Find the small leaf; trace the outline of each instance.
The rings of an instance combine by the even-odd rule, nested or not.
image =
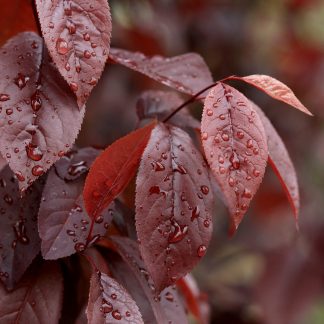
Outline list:
[[[87,148],[77,151],[73,151],[71,158],[64,157],[56,163],[54,168],[50,171],[47,180],[43,193],[42,202],[40,207],[38,223],[40,236],[42,240],[41,248],[44,259],[55,259],[65,257],[77,252],[83,251],[89,244],[87,240],[89,236],[90,242],[100,238],[106,231],[111,222],[114,209],[114,204],[110,205],[108,210],[106,210],[95,219],[93,224],[90,222],[89,217],[85,210],[82,194],[85,178],[85,174],[100,151],[92,148]]]
[[[261,121],[254,109],[250,101],[242,94],[235,89],[219,82],[210,92],[205,101],[201,129],[203,146],[207,160],[218,183],[226,201],[231,215],[232,225],[232,231],[236,230],[248,208],[250,203],[262,180],[264,174],[268,156],[267,138]]]
[[[233,76],[229,77],[228,80],[240,80],[254,86],[264,92],[270,96],[275,99],[283,102],[307,114],[312,116],[312,114],[299,100],[295,95],[291,89],[283,83],[276,79],[266,75],[250,75],[245,77]]]
[[[294,166],[284,143],[270,121],[260,108],[256,104],[252,103],[254,109],[258,114],[263,124],[268,139],[269,159],[270,166],[271,166],[278,177],[290,203],[297,222],[298,218],[300,205],[299,191],[297,177]]]
[[[137,52],[132,52],[120,49],[112,48],[109,54],[109,58],[113,61],[145,75],[163,84],[181,92],[192,95],[203,89],[214,82],[209,69],[201,56],[195,53],[189,53],[171,58],[167,58],[160,56],[148,57],[141,53]]]
[[[144,324],[138,308],[135,302],[126,290],[115,280],[104,273],[98,272],[93,274],[91,280],[88,306],[86,310],[89,324],[105,324],[121,323]]]
[[[10,290],[17,283],[40,250],[40,241],[37,229],[37,217],[38,209],[41,197],[42,183],[40,185],[41,179],[26,191],[25,196],[21,198],[18,186],[18,181],[7,165],[0,173],[0,266],[0,279]]]
[[[110,11],[107,0],[98,0],[93,2],[78,0],[70,1],[58,0],[52,1],[36,0],[38,13],[43,35],[50,54],[58,69],[76,95],[78,100],[78,104],[80,108],[85,104],[93,88],[97,83],[103,71],[109,50],[112,26],[111,21]]]
[[[0,99],[2,108],[0,112],[0,151],[9,164],[10,168],[18,175],[20,190],[24,190],[36,179],[42,174],[71,147],[79,131],[84,115],[84,109],[79,111],[73,95],[50,60],[41,37],[28,32],[19,34],[7,42],[0,51],[0,68],[4,77],[0,79]]]
[[[158,124],[153,131],[147,147],[144,152],[136,182],[136,227],[140,244],[141,253],[158,291],[174,283],[178,279],[190,271],[206,252],[212,232],[212,222],[211,215],[213,204],[213,197],[210,189],[211,185],[206,164],[187,133],[175,127]]]
[[[86,209],[91,217],[95,219],[113,200],[116,197],[124,190],[136,172],[143,152],[150,136],[152,130],[155,125],[155,121],[145,127],[139,129],[116,141],[110,146],[96,159],[91,168],[84,187],[84,197]]]
[[[60,320],[63,295],[63,278],[58,264],[54,263],[45,263],[40,269],[35,267],[25,276],[17,288],[11,292],[7,292],[0,284],[0,323],[40,323],[57,324]]]
[[[116,246],[118,251],[124,262],[115,258],[109,257],[109,267],[114,276],[117,280],[125,285],[135,300],[142,314],[145,323],[180,323],[184,324],[188,322],[184,307],[175,287],[168,287],[159,295],[141,257],[138,244],[126,237],[112,236],[111,239]]]
[[[173,92],[161,91],[157,91],[151,90],[143,93],[138,100],[136,106],[137,110],[137,114],[140,120],[151,118],[155,118],[162,121],[179,106],[183,103],[183,99],[177,94]],[[188,109],[184,108],[171,118],[169,122],[174,125],[180,127],[186,127],[199,128],[200,124],[198,120],[191,116]]]

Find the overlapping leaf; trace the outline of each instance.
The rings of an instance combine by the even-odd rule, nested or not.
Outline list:
[[[167,58],[160,56],[148,57],[141,53],[137,52],[132,52],[120,49],[112,48],[109,54],[109,58],[113,61],[145,75],[165,85],[184,93],[192,95],[213,83],[213,80],[209,69],[201,56],[195,53],[189,53],[171,58]]]
[[[267,135],[268,142],[269,158],[269,162],[279,179],[287,195],[289,201],[293,210],[297,222],[298,218],[300,204],[299,191],[297,177],[294,166],[284,143],[279,135],[267,117],[259,107],[253,103],[252,104],[254,109],[258,114],[262,122]]]
[[[110,12],[107,0],[99,0],[90,2],[83,0],[75,0],[71,1],[59,0],[50,1],[40,0],[36,0],[38,13],[43,35],[51,56],[60,72],[77,96],[79,107],[83,106],[87,100],[91,91],[98,81],[104,68],[107,57],[109,51],[112,25],[111,22]]]
[[[122,192],[135,174],[143,152],[155,124],[154,122],[140,129],[139,129],[116,141],[110,146],[96,159],[91,168],[85,184],[84,193],[85,206],[90,216],[96,218],[113,200],[116,196]]]
[[[41,323],[55,324],[59,321],[61,314],[61,309],[63,297],[63,278],[59,266],[54,263],[49,264],[44,264],[39,270],[36,267],[25,276],[17,288],[11,292],[7,292],[0,284],[0,323],[32,323],[43,324]]]
[[[79,111],[72,92],[68,89],[65,82],[50,60],[41,38],[33,33],[21,33],[6,43],[2,48],[0,54],[0,66],[3,76],[0,80],[0,150],[19,180],[19,185],[22,190],[27,188],[32,182],[42,174],[71,147],[80,129],[84,113],[84,108]]]
[[[280,81],[276,79],[266,75],[250,75],[242,77],[236,76],[232,76],[227,79],[232,80],[240,80],[245,82],[256,87],[275,99],[283,102],[309,115],[313,115],[298,99],[290,88]]]
[[[250,203],[262,180],[264,174],[268,156],[267,138],[261,120],[250,101],[242,94],[230,86],[220,83],[218,83],[210,92],[205,101],[201,128],[203,145],[207,160],[226,200],[228,208],[230,212],[233,226],[232,231],[237,228],[248,208]]]
[[[42,254],[45,259],[55,259],[68,256],[74,253],[83,251],[89,243],[87,239],[92,242],[104,235],[111,222],[114,211],[114,204],[111,204],[108,209],[91,221],[85,210],[82,194],[85,178],[85,174],[100,151],[92,148],[87,148],[77,151],[73,151],[71,157],[64,157],[55,164],[55,166],[49,173],[45,187],[39,212],[39,231],[42,242],[41,246]]]
[[[7,165],[0,173],[0,280],[5,284],[7,288],[12,288],[21,277],[40,250],[40,241],[37,229],[37,217],[38,209],[41,197],[42,184],[38,183],[29,188],[26,192],[25,196],[21,198],[18,186],[18,182]]]
[[[126,290],[115,280],[104,273],[98,271],[98,272],[92,275],[90,286],[89,301],[88,306],[86,311],[89,324],[100,324],[106,323],[108,324],[119,323],[144,324],[138,308],[135,302]]]
[[[137,110],[137,114],[140,120],[150,118],[155,118],[162,121],[170,114],[179,106],[183,103],[183,99],[177,94],[173,92],[161,91],[155,91],[151,90],[143,93],[138,100],[136,106]],[[191,116],[188,110],[185,108],[171,118],[169,122],[177,126],[182,127],[186,127],[199,128],[200,124],[198,120]]]
[[[145,323],[187,323],[187,317],[183,305],[175,288],[171,287],[164,289],[160,295],[157,292],[153,282],[140,255],[139,248],[137,243],[127,238],[115,236],[111,238],[124,262],[109,258],[109,266],[115,278],[120,282],[127,286],[127,288],[137,303],[142,314]]]
[[[210,181],[206,164],[199,152],[194,146],[188,134],[176,127],[158,124],[153,131],[149,142],[143,155],[136,183],[136,226],[140,245],[141,253],[158,291],[172,284],[182,276],[189,272],[205,253],[212,233],[212,221],[211,217],[213,200]]]

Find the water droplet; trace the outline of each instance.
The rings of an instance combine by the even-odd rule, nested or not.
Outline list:
[[[226,169],[224,167],[220,167],[219,170],[220,174],[225,174],[226,173]]]
[[[90,85],[95,86],[97,83],[97,79],[93,77],[92,77],[88,83]]]
[[[104,302],[100,308],[100,311],[105,314],[107,314],[111,312],[113,310],[113,306],[109,303]]]
[[[102,215],[100,215],[96,217],[95,220],[96,223],[101,224],[102,223],[104,219]]]
[[[174,298],[171,292],[167,292],[165,295],[165,299],[171,302],[175,301],[174,300]]]
[[[67,230],[66,233],[70,236],[75,236],[75,231],[73,230]]]
[[[111,294],[111,298],[114,300],[118,299],[117,298],[117,295],[115,294]]]
[[[244,137],[244,133],[242,131],[238,131],[237,133],[237,137],[240,139],[243,139]]]
[[[207,140],[208,138],[208,133],[204,132],[202,134],[202,140]]]
[[[192,209],[191,221],[192,221],[200,216],[200,211],[198,206],[195,206],[193,210]]]
[[[7,94],[0,94],[0,101],[2,101],[2,102],[10,100],[10,96]]]
[[[207,218],[205,221],[204,219],[204,225],[207,229],[210,225],[210,222]]]
[[[34,161],[40,161],[42,159],[43,155],[43,154],[39,147],[30,143],[26,146],[26,151],[28,158],[29,158]]]
[[[9,108],[7,110],[6,108],[6,113],[7,115],[11,115],[13,113],[13,109]]]
[[[174,220],[172,220],[172,231],[169,236],[168,241],[170,243],[175,243],[179,242],[184,238],[188,231],[188,226],[186,225],[180,225]]]
[[[231,177],[229,177],[228,182],[231,187],[233,187],[235,184],[235,180]]]
[[[68,169],[68,171],[69,175],[74,176],[78,176],[83,173],[88,171],[88,167],[86,166],[86,162],[84,161],[80,161],[80,162],[72,164]]]
[[[34,93],[31,98],[31,104],[32,110],[36,112],[39,111],[39,110],[42,106],[42,101],[39,95],[37,94],[39,93]]]
[[[69,63],[67,62],[65,65],[65,67],[66,71],[70,71],[71,68]]]
[[[89,41],[90,39],[90,35],[88,33],[85,33],[84,35],[83,33],[83,37],[85,41]]]
[[[119,311],[118,310],[114,310],[112,313],[112,316],[117,320],[121,320],[122,318],[122,317]]]
[[[87,50],[85,50],[83,54],[83,56],[87,59],[89,59],[91,57],[91,53]]]
[[[201,192],[205,195],[207,195],[209,193],[209,189],[208,186],[203,185],[202,187],[201,185]]]
[[[54,27],[54,23],[52,22],[50,22],[48,26],[49,28],[53,29]]]
[[[184,175],[187,174],[187,170],[182,165],[178,164],[175,169],[172,170],[175,172],[179,172],[179,173]]]
[[[66,42],[67,41],[61,38],[58,38],[57,42],[56,43],[56,48],[58,53],[62,55],[65,55],[68,51],[68,43]]]
[[[5,194],[3,198],[6,203],[10,205],[12,205],[13,201],[12,197],[8,194]]]
[[[260,171],[259,170],[255,168],[253,171],[253,175],[256,177],[258,177],[260,175]]]
[[[223,133],[221,136],[224,141],[228,141],[229,139],[229,135],[227,133]]]
[[[160,187],[156,186],[153,186],[149,189],[149,193],[150,195],[155,194],[160,194]]]
[[[207,249],[205,245],[201,245],[197,250],[197,253],[198,257],[203,257],[206,253],[206,252]]]
[[[77,83],[73,82],[71,82],[70,85],[71,90],[74,92],[78,91],[78,87]]]
[[[213,113],[212,109],[207,109],[207,116],[211,117],[212,115],[213,117]]]
[[[240,161],[238,156],[236,152],[234,151],[233,151],[229,159],[229,160],[232,165],[234,169],[239,169],[240,167]]]
[[[151,163],[152,166],[154,171],[156,171],[156,172],[165,170],[165,168],[163,164],[159,162],[155,161]]]
[[[26,76],[20,73],[19,72],[17,76],[14,80],[14,82],[18,87],[19,89],[23,89],[26,85],[29,80],[29,77]]]
[[[258,156],[259,150],[258,148],[254,148],[253,151],[253,152],[256,156],[257,154]]]
[[[126,311],[125,315],[127,316],[125,317],[130,317],[131,315],[132,314],[128,311]]]
[[[32,174],[35,176],[41,176],[44,172],[44,170],[42,166],[38,165],[37,165],[33,167],[32,170]]]
[[[220,120],[225,120],[226,118],[227,117],[223,114],[219,115],[219,117]]]
[[[29,239],[26,234],[26,227],[23,220],[18,220],[13,227],[15,235],[18,241],[22,243],[23,244],[27,244],[29,243]]]
[[[80,243],[76,243],[74,247],[75,251],[80,252],[84,251],[85,249],[85,245],[86,244],[82,243],[78,242]]]
[[[248,198],[248,199],[252,198],[252,194],[250,190],[246,188],[245,188],[243,193],[242,196],[243,197]]]
[[[16,172],[15,174],[18,180],[22,182],[25,181],[25,178],[21,172]]]
[[[68,20],[67,21],[66,26],[69,32],[69,34],[75,34],[76,32],[76,27],[74,23]]]
[[[250,138],[247,142],[246,146],[248,147],[246,148],[252,148],[253,146],[253,140],[251,139]]]

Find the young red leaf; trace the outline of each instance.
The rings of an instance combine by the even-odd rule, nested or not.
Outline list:
[[[1,103],[0,118],[0,149],[2,154],[6,159],[11,169],[16,173],[21,190],[25,189],[67,151],[74,141],[80,129],[85,109],[79,111],[73,95],[50,60],[41,37],[33,33],[22,33],[8,41],[2,48],[0,52],[0,67],[4,77],[0,79],[0,99]]]
[[[108,209],[98,216],[92,226],[85,209],[82,194],[85,178],[85,174],[100,151],[92,148],[86,148],[78,151],[74,151],[71,158],[64,157],[55,164],[55,166],[49,173],[45,187],[39,212],[38,224],[40,236],[42,241],[41,246],[42,254],[45,259],[55,259],[65,257],[77,252],[83,251],[89,244],[86,239],[90,236],[90,243],[104,235],[111,221],[114,210],[114,204],[111,204]]]
[[[235,89],[219,82],[210,92],[206,99],[203,112],[201,129],[203,146],[207,160],[218,183],[226,201],[231,215],[232,225],[232,231],[236,230],[248,208],[248,207],[262,180],[264,174],[268,156],[267,138],[261,121],[252,104],[245,96]]]
[[[243,77],[236,76],[232,76],[227,79],[232,80],[240,80],[245,82],[259,89],[275,99],[283,102],[309,115],[313,115],[299,100],[295,95],[291,89],[283,83],[276,79],[266,75],[251,75]]]
[[[297,177],[294,166],[284,143],[270,121],[260,108],[256,104],[252,103],[254,109],[258,114],[263,124],[268,140],[269,159],[268,160],[271,166],[280,180],[282,186],[286,193],[297,222],[298,218],[300,205],[299,191]]]
[[[0,323],[40,323],[57,324],[60,320],[63,295],[63,278],[58,264],[54,263],[45,263],[39,270],[36,267],[25,276],[17,288],[11,292],[7,292],[0,284]]]
[[[213,204],[213,197],[210,189],[211,185],[206,164],[187,133],[176,127],[158,124],[153,131],[147,147],[144,152],[139,170],[136,185],[136,227],[140,244],[141,253],[158,291],[174,283],[178,279],[190,271],[206,252],[212,232],[212,222],[211,215]]]
[[[177,93],[164,91],[157,91],[151,90],[143,93],[138,100],[136,106],[137,110],[137,114],[140,120],[151,118],[155,118],[162,121],[179,106],[183,103],[183,100]],[[200,128],[200,122],[190,115],[188,109],[184,108],[171,118],[169,122],[175,126],[184,127]]]
[[[154,122],[146,126],[135,131],[116,141],[111,145],[96,159],[91,168],[84,187],[84,197],[86,209],[91,217],[95,219],[113,200],[119,194],[124,190],[136,172],[143,152],[145,148],[155,123]]]
[[[117,280],[125,285],[137,303],[142,314],[145,323],[180,323],[184,324],[188,322],[186,314],[182,303],[175,288],[173,287],[167,287],[159,296],[156,290],[153,281],[148,272],[140,254],[139,247],[137,243],[125,237],[115,236],[111,237],[111,239],[116,246],[118,251],[124,262],[116,260],[116,258],[109,258],[109,267],[114,276]]]
[[[98,272],[92,275],[90,286],[89,299],[87,310],[86,309],[89,324],[105,324],[121,323],[144,324],[142,317],[135,302],[126,290],[115,280],[104,273],[98,271]]]
[[[51,56],[58,69],[76,95],[79,107],[81,108],[87,100],[93,88],[97,83],[103,71],[109,50],[112,26],[111,21],[110,11],[107,0],[99,0],[92,2],[81,0],[70,1],[58,0],[50,1],[40,0],[36,0],[39,19],[45,41]]]
[[[132,52],[120,49],[112,48],[109,54],[109,58],[113,61],[145,75],[165,85],[184,93],[192,95],[213,83],[213,80],[209,69],[201,56],[195,53],[189,53],[171,58],[167,58],[160,56],[148,57],[141,53],[137,52]]]
[[[18,182],[7,165],[0,173],[0,267],[0,280],[5,284],[7,288],[13,288],[14,284],[19,280],[40,250],[40,241],[37,229],[37,217],[38,209],[41,197],[41,192],[42,186],[39,182],[31,187],[26,191],[25,196],[21,198],[18,186]]]

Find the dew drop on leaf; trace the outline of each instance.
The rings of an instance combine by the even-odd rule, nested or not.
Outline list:
[[[65,55],[68,51],[68,43],[66,42],[67,41],[61,38],[58,38],[57,42],[56,43],[56,48],[58,53],[62,55]]]

